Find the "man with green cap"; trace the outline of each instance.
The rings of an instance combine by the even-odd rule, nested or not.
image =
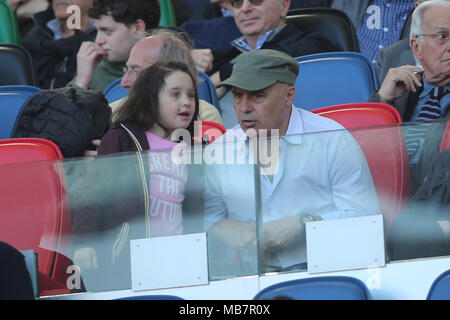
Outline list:
[[[245,52],[238,57],[230,77],[220,84],[231,87],[234,107],[240,123],[213,143],[210,148],[219,148],[220,144],[233,143],[234,150],[245,150],[246,160],[255,159],[260,168],[260,175],[256,180],[254,172],[232,164],[208,166],[206,177],[205,206],[205,228],[210,239],[217,239],[233,252],[240,252],[242,261],[246,260],[241,256],[256,251],[256,237],[258,233],[264,259],[264,272],[304,268],[306,260],[305,235],[305,223],[316,220],[324,220],[380,213],[377,197],[369,169],[364,156],[358,145],[349,132],[334,121],[293,106],[295,94],[295,83],[299,70],[299,64],[295,59],[284,53],[269,49]],[[257,148],[253,148],[254,137],[258,137]],[[225,259],[233,259],[233,254],[229,257],[221,253]],[[256,225],[262,226],[257,233]],[[264,141],[263,136],[270,136]],[[213,255],[214,245],[210,251]]]

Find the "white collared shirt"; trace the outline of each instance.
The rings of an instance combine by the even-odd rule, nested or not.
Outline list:
[[[207,167],[205,199],[205,229],[208,230],[214,223],[227,219],[250,222],[257,221],[258,188],[260,187],[261,219],[264,223],[290,216],[307,214],[315,216],[321,216],[324,220],[381,213],[378,201],[368,165],[360,148],[349,132],[333,120],[325,118],[299,108],[293,107],[286,135],[280,138],[278,169],[272,180],[254,165],[219,164]],[[278,263],[285,267],[306,261],[306,248],[297,243],[278,253]],[[235,150],[242,150],[247,139],[245,134],[240,127],[236,126],[219,139],[214,144],[236,137]],[[260,172],[259,178],[255,175]]]

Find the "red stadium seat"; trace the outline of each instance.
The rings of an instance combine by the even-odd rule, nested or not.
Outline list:
[[[202,142],[202,140],[206,138],[209,144],[210,143],[211,143],[216,139],[226,132],[226,128],[222,125],[219,123],[211,121],[199,121],[198,120],[199,132],[201,132],[201,136],[199,137],[194,137],[194,140],[198,142]]]
[[[441,152],[445,150],[450,148],[450,119],[447,123],[447,125],[443,136],[440,150]]]
[[[394,125],[402,123],[401,117],[396,109],[389,105],[378,103],[354,103],[320,108],[311,111],[324,116],[333,119],[349,130],[359,144],[364,153],[371,171],[383,215],[388,228],[396,216],[408,205],[410,194],[410,182],[408,161],[401,128]]]
[[[0,139],[0,195],[0,240],[10,243],[20,250],[34,249],[38,256],[38,264],[40,295],[69,293],[66,284],[66,280],[69,275],[66,272],[68,266],[72,264],[69,258],[70,251],[71,218],[67,194],[64,187],[65,183],[62,165],[57,160],[64,159],[58,147],[52,142],[44,139],[34,138]]]

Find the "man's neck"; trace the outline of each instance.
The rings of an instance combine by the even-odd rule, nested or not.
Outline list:
[[[245,35],[245,39],[250,47],[254,50],[257,49],[258,39],[269,31],[274,30],[279,27],[285,24],[285,23],[283,20],[279,25],[274,27],[275,28],[270,29],[256,35],[246,36]]]

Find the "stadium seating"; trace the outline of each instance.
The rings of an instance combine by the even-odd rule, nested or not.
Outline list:
[[[326,107],[314,110],[313,112],[332,119],[336,121],[349,130],[359,144],[367,160],[372,176],[386,224],[388,229],[394,219],[408,204],[410,193],[410,182],[408,161],[401,128],[395,125],[402,123],[401,118],[397,110],[389,105],[378,103],[362,103],[360,104],[351,104]]]
[[[400,33],[399,41],[406,38],[409,38],[410,33],[410,29],[412,20],[412,15],[414,11],[414,10],[415,9],[411,10],[407,17]]]
[[[308,110],[312,110],[321,107],[341,104],[366,102],[373,91],[378,89],[378,82],[373,64],[364,55],[354,52],[333,52],[329,53],[322,53],[298,57],[300,67],[299,74],[296,81],[296,95],[294,101],[295,106]]]
[[[33,86],[19,85],[17,86],[0,86],[0,139],[5,139],[10,138],[17,118],[24,104],[36,93],[42,90],[38,88]]]
[[[207,141],[209,145],[210,142],[211,143],[220,136],[226,132],[226,128],[222,125],[218,123],[210,121],[198,121],[197,123],[199,127],[199,131],[201,132],[201,136],[199,137],[194,137],[194,140],[198,142]]]
[[[431,287],[427,296],[427,300],[450,300],[450,270],[447,270],[438,277],[433,283]]]
[[[62,167],[58,161],[64,158],[57,146],[52,141],[36,138],[0,139],[0,181],[8,182],[0,184],[0,213],[1,217],[0,230],[0,240],[12,244],[19,250],[34,250],[37,254],[38,260],[40,295],[70,293],[66,287],[67,267],[72,264],[69,258],[70,254],[70,243],[71,223],[70,210],[65,189],[65,178]]]
[[[270,286],[260,291],[254,298],[254,300],[368,300],[372,299],[371,295],[366,285],[358,279],[352,277],[340,276],[325,276],[323,277],[318,277],[299,279],[278,283]]]
[[[294,24],[300,29],[305,32],[315,32],[322,35],[330,41],[336,49],[336,51],[346,51],[359,52],[360,50],[357,36],[353,24],[345,12],[331,8],[307,8],[303,9],[294,9],[289,11],[285,21],[289,24]]]
[[[37,86],[37,79],[30,55],[26,49],[19,45],[0,43],[0,86],[11,85],[26,85]]]
[[[13,11],[9,5],[4,0],[0,0],[0,43],[19,44],[21,39],[19,27],[16,17]]]
[[[124,97],[128,95],[128,89],[126,88],[121,87],[121,78],[120,78],[111,83],[104,91],[103,93],[105,97],[109,104]]]

